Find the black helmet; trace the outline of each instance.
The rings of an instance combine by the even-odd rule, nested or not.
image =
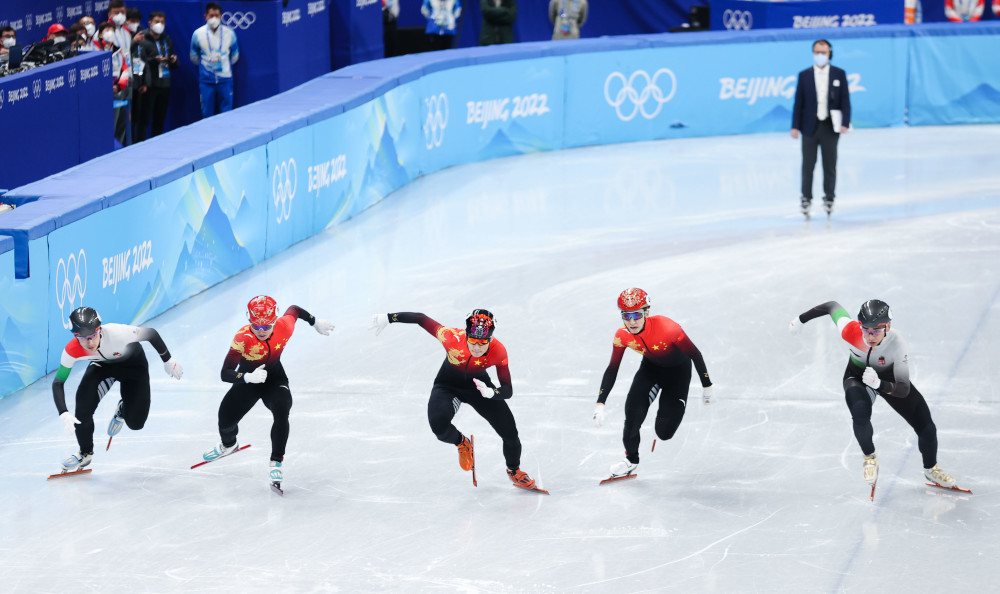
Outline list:
[[[102,324],[100,316],[93,308],[87,307],[81,307],[74,310],[69,316],[69,321],[71,322],[73,334],[77,336],[88,336],[95,333],[99,329]]]
[[[493,314],[487,310],[483,309],[476,309],[467,317],[466,324],[466,332],[467,338],[482,339],[487,339],[491,338],[495,329],[495,322]]]
[[[871,328],[875,328],[886,325],[891,321],[891,312],[888,304],[880,300],[874,299],[865,302],[860,309],[858,316],[858,320],[862,327]]]

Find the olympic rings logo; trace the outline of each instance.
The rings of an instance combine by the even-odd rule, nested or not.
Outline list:
[[[274,167],[272,178],[272,192],[275,208],[279,211],[276,220],[278,224],[290,218],[292,204],[297,188],[297,166],[295,160],[291,158]]]
[[[41,79],[37,79],[32,83],[33,95],[36,100],[40,97],[42,90],[42,84]]]
[[[245,12],[237,11],[235,12],[224,12],[222,15],[222,23],[231,28],[245,30],[255,23],[256,19],[255,13],[251,11]]]
[[[102,74],[106,77],[110,75],[111,65],[111,59],[102,60]]]
[[[74,87],[77,79],[76,70],[75,68],[71,68],[68,73],[69,85],[71,88]]]
[[[723,21],[724,27],[728,30],[751,30],[753,23],[753,18],[750,11],[726,9],[723,14]]]
[[[87,280],[87,262],[85,253],[82,248],[76,255],[72,254],[65,260],[60,258],[57,264],[55,280],[56,300],[60,309],[63,327],[67,329],[71,328],[65,308],[68,303],[70,312],[76,309],[77,297],[81,306],[86,292]]]
[[[651,78],[644,70],[637,70],[627,80],[621,72],[612,72],[605,81],[604,90],[605,99],[615,110],[619,118],[623,121],[629,121],[634,118],[637,113],[641,113],[646,119],[652,119],[658,115],[665,103],[670,101],[676,92],[676,77],[670,69],[660,68]],[[627,101],[633,106],[623,114],[622,107]],[[669,78],[669,92],[665,93],[661,85],[667,81]],[[612,87],[621,87],[612,95]],[[646,107],[651,99],[653,103],[651,108]],[[637,90],[637,83],[641,85],[641,90]]]
[[[428,149],[441,146],[443,139],[444,130],[448,122],[449,116],[448,100],[446,94],[442,93],[424,100],[427,108],[427,118],[423,128],[425,136],[425,144]]]

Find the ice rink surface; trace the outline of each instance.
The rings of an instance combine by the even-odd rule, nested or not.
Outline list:
[[[77,444],[63,432],[51,399],[51,376],[0,401],[0,457],[7,477],[0,488],[0,566],[3,592],[737,592],[994,591],[1000,550],[1000,483],[998,479],[1000,354],[1000,126],[858,130],[841,140],[837,209],[828,223],[816,203],[810,224],[798,214],[799,143],[782,134],[638,143],[532,155],[458,167],[419,180],[356,217],[150,320],[186,370],[182,382],[168,378],[148,344],[153,396],[150,418],[142,431],[124,430],[105,453],[105,430],[119,397],[115,387],[99,408],[92,475],[46,482]],[[914,381],[929,402],[938,430],[940,465],[975,495],[925,488],[914,432],[882,401],[872,415],[882,471],[873,503],[861,476],[861,459],[840,385],[848,351],[828,318],[812,321],[794,338],[786,331],[790,318],[823,301],[838,300],[851,313],[873,296],[892,304],[896,330],[909,342]],[[476,306],[494,311],[515,384],[512,405],[523,445],[522,466],[551,496],[518,491],[506,477],[498,436],[466,405],[454,424],[476,437],[479,487],[458,467],[455,447],[437,442],[426,422],[426,398],[445,351],[417,325],[391,325],[377,338],[366,328],[374,312],[419,311],[454,327]],[[715,386],[716,401],[705,407],[696,381],[678,434],[652,451],[652,411],[644,429],[638,480],[597,486],[621,455],[622,405],[640,356],[627,352],[601,429],[590,418],[619,317],[614,300],[629,285],[650,292],[654,313],[677,319],[703,353]],[[259,403],[240,425],[240,443],[252,448],[199,469],[189,469],[218,439],[215,413],[225,392],[218,373],[234,332],[245,323],[245,303],[258,292],[274,295],[281,309],[294,303],[338,325],[326,338],[301,321],[284,357],[294,397],[283,498],[267,489],[270,413]],[[79,364],[66,384],[70,403],[84,369]]]

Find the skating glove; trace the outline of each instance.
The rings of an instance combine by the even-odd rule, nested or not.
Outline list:
[[[243,377],[245,383],[251,384],[251,383],[255,384],[264,383],[267,377],[267,372],[263,365],[252,372],[244,374]]]
[[[713,395],[713,386],[709,386],[707,387],[703,387],[703,402],[706,406],[711,403]]]
[[[868,386],[876,390],[878,390],[881,384],[881,381],[878,376],[876,371],[871,367],[866,367],[862,377],[862,381]]]
[[[383,329],[387,326],[389,322],[387,314],[383,313],[384,314],[374,314],[369,329],[374,329],[377,337]]]
[[[473,382],[484,398],[493,398],[496,394],[495,390],[482,381],[476,378],[473,378]]]
[[[81,423],[76,417],[67,411],[60,414],[60,418],[64,425],[65,431],[68,433],[75,433],[75,425]]]
[[[603,425],[604,420],[605,416],[605,405],[602,403],[597,403],[595,407],[593,418],[595,425],[599,427]]]
[[[175,358],[171,357],[164,363],[164,368],[167,374],[176,379],[181,379],[183,372],[181,364],[177,362]]]
[[[313,326],[316,331],[321,334],[325,336],[329,335],[330,332],[334,330],[335,326],[330,322],[326,319],[316,318]]]
[[[790,321],[789,326],[789,332],[794,335],[798,335],[801,331],[803,325],[798,316],[796,316]]]

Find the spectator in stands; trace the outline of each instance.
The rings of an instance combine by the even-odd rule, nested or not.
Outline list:
[[[398,45],[398,30],[399,0],[382,0],[383,34],[384,53],[385,57],[392,57],[399,54]]]
[[[428,36],[431,50],[451,49],[456,32],[457,21],[461,14],[461,0],[422,0],[421,12],[427,20],[425,32]]]
[[[130,56],[131,52],[131,35],[124,26],[127,20],[126,11],[126,6],[123,0],[110,0],[108,4],[108,21],[113,23],[115,39],[114,44],[119,48],[123,49],[126,56]]]
[[[549,20],[554,26],[552,40],[578,39],[580,35],[580,30],[587,19],[588,13],[588,0],[550,0],[548,10]]]
[[[202,117],[206,118],[215,114],[218,105],[218,113],[232,110],[233,104],[233,73],[232,66],[239,58],[239,49],[236,34],[232,29],[221,24],[222,7],[216,2],[206,3],[205,16],[206,24],[194,31],[191,39],[190,58],[199,68],[199,82]]]
[[[131,72],[131,52],[132,36],[124,26],[127,20],[125,2],[121,0],[110,0],[108,4],[108,20],[113,26],[114,43],[116,55],[119,50],[125,62],[125,67]],[[131,105],[133,92],[131,74],[127,78],[127,83],[122,90],[116,92],[115,99],[128,102],[126,107],[115,109],[115,136],[123,146],[127,143],[127,130],[129,123],[129,106]],[[121,72],[116,68],[114,72]],[[107,39],[101,38],[106,43]],[[106,36],[106,32],[101,34]]]
[[[85,40],[79,51],[93,51],[99,49],[96,45],[97,37],[96,38],[97,29],[95,21],[91,15],[85,15],[78,20],[77,23],[85,28]]]
[[[85,26],[79,23],[74,23],[69,28],[69,37],[71,42],[71,46],[74,50],[81,51],[89,51],[84,49],[88,43],[88,35]]]
[[[149,16],[149,29],[145,31],[144,38],[139,44],[141,55],[146,63],[144,83],[148,88],[138,115],[138,127],[134,138],[136,142],[146,139],[146,131],[152,119],[151,138],[163,133],[167,112],[171,83],[171,70],[178,68],[178,60],[172,39],[165,31],[165,14],[160,11],[152,11]]]
[[[140,53],[140,44],[144,38],[140,28],[142,13],[137,7],[126,7],[126,22],[124,27],[132,37],[130,56],[132,71],[133,88],[131,104],[131,112],[132,142],[138,142],[139,122],[139,116],[143,109],[148,89],[147,82],[145,75],[146,63],[144,58]]]
[[[62,24],[54,23],[48,29],[47,34],[44,40],[47,41],[52,41],[58,44],[66,42],[68,39],[69,32]]]
[[[115,25],[110,22],[103,22],[98,28],[98,34],[102,50],[112,52],[113,97],[117,101],[125,100],[131,85],[131,71],[128,65],[128,56],[124,49],[116,45]],[[124,147],[126,143],[126,126],[127,116],[126,105],[114,108],[115,137]]]
[[[483,20],[479,41],[479,46],[487,45],[513,43],[514,39],[513,32],[513,24],[516,20],[518,7],[516,0],[480,0]]]
[[[9,59],[9,48],[17,44],[16,35],[16,30],[9,26],[0,27],[0,62],[7,62]]]

